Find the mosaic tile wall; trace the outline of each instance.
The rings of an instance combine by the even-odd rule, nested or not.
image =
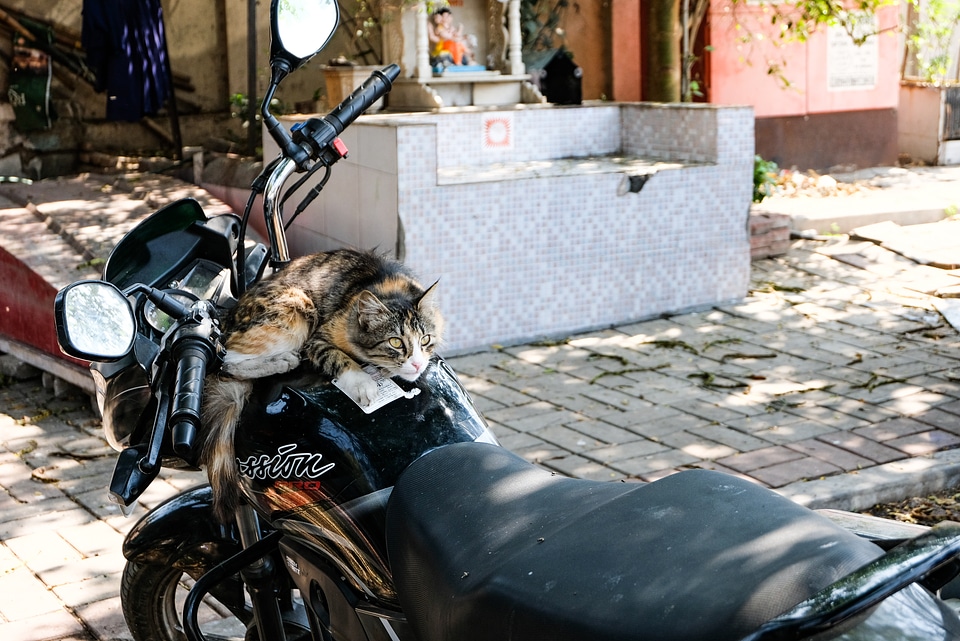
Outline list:
[[[595,106],[383,116],[361,120],[347,131],[351,157],[336,166],[324,212],[305,212],[294,251],[311,251],[339,243],[399,250],[405,260],[425,281],[440,278],[439,300],[447,320],[446,355],[550,336],[558,336],[737,299],[746,294],[750,262],[747,222],[752,189],[753,115],[749,108],[690,105],[603,104]],[[628,193],[625,173],[598,163],[595,156],[635,155],[653,161],[645,171],[656,171],[638,193]],[[541,171],[552,160],[578,158],[569,172]],[[438,175],[452,168],[454,172],[438,185]],[[483,175],[476,181],[449,177]]]

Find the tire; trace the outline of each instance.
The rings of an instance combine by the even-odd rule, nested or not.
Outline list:
[[[193,581],[190,576],[177,568],[165,565],[144,564],[131,561],[126,564],[122,577],[120,593],[123,616],[135,641],[186,641],[182,623],[182,613],[183,603]],[[244,601],[242,587],[235,581],[218,589],[219,600],[209,594],[203,601],[198,618],[205,638],[209,641],[244,641],[247,636],[246,621],[250,620],[250,607]]]

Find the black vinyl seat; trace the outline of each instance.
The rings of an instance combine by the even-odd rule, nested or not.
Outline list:
[[[587,481],[556,476],[501,448],[479,443],[464,443],[440,447],[412,464],[401,476],[392,493],[387,514],[388,550],[397,590],[408,621],[421,641],[495,641],[734,640],[883,553],[879,548],[772,491],[730,475],[704,470],[681,472],[650,484]]]

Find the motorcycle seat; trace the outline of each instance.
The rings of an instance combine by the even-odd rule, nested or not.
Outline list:
[[[738,477],[707,470],[683,471],[652,483],[606,482],[565,478],[541,468],[500,447],[478,443],[458,443],[433,450],[410,465],[399,478],[388,504],[386,531],[390,563],[400,602],[411,627],[421,641],[628,640],[735,640],[883,553],[879,548],[768,489]]]

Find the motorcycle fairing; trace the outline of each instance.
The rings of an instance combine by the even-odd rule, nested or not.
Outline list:
[[[169,204],[150,215],[125,235],[112,251],[104,268],[104,279],[123,289],[135,283],[164,287],[175,274],[197,258],[206,258],[229,268],[232,264],[232,256],[235,249],[239,222],[237,217],[229,214],[208,219],[196,199],[185,198]]]
[[[882,554],[882,549],[767,489],[732,476],[704,470],[682,472],[650,484],[596,482],[558,477],[503,449],[479,444],[455,444],[434,451],[412,464],[396,484],[387,511],[388,552],[400,603],[420,641],[523,640],[548,638],[557,641],[588,639],[677,641],[692,639],[736,641],[786,610]],[[916,587],[909,597],[933,602],[928,593]]]
[[[229,306],[235,302],[236,276],[232,257],[237,245],[239,219],[231,213],[207,218],[198,202],[190,197],[169,204],[144,219],[126,234],[110,253],[104,268],[103,279],[123,289],[138,283],[163,289],[180,288],[182,279],[206,266],[211,279],[222,273],[223,286],[214,294],[218,305]],[[160,337],[148,326],[141,326],[131,354],[116,363],[92,363],[91,368],[96,382],[105,435],[113,448],[120,450],[144,439],[150,428],[156,407],[144,368],[157,353]],[[169,443],[164,443],[163,464],[169,467],[193,467],[173,453]],[[255,257],[247,262],[256,269],[259,265]],[[263,251],[258,251],[251,254],[258,257]]]
[[[334,633],[337,638],[356,640],[387,641],[412,638],[402,613],[395,609],[384,609],[371,602],[362,594],[358,594],[342,576],[341,568],[331,565],[329,557],[325,551],[319,550],[308,541],[292,536],[285,536],[280,542],[279,547],[290,574],[315,622],[328,632]]]
[[[253,507],[274,527],[307,540],[318,550],[323,550],[357,590],[388,607],[398,603],[386,555],[384,515],[390,490],[404,468],[427,451],[451,443],[476,440],[497,441],[451,369],[436,356],[416,382],[393,379],[404,391],[419,390],[412,398],[401,398],[368,415],[336,387],[305,365],[291,374],[258,380],[242,415],[235,439],[236,455],[247,475],[241,475],[241,487]],[[324,471],[314,478],[305,476],[308,470]],[[301,464],[292,464],[289,456],[297,456]]]

